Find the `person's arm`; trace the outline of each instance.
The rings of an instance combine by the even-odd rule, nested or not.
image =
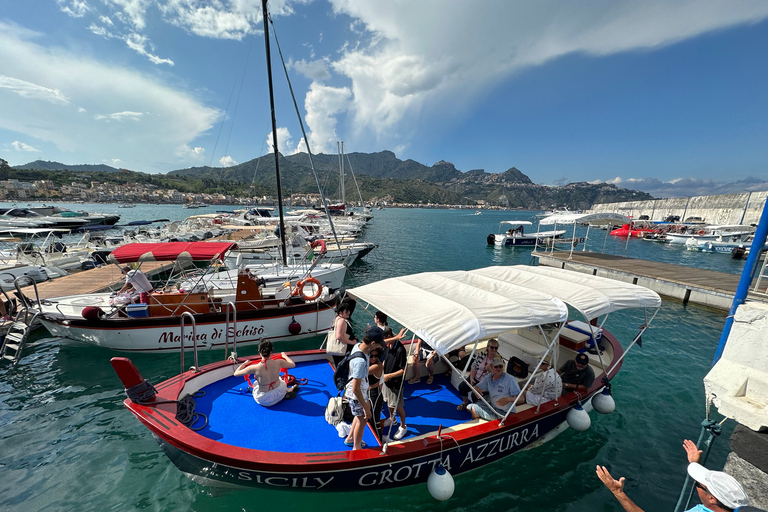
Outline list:
[[[295,368],[295,364],[284,351],[281,354],[281,358],[286,362],[280,365],[283,367],[289,369]]]
[[[242,376],[251,373],[251,369],[250,371],[249,366],[251,364],[251,360],[247,360],[241,364],[234,372],[234,376]]]
[[[683,447],[686,452],[689,463],[699,463],[702,451],[698,449],[696,445],[693,441],[687,439],[683,441]]]
[[[382,378],[384,382],[386,382],[391,379],[400,377],[404,374],[404,369],[401,369],[394,372],[387,374],[383,374]]]
[[[618,481],[614,479],[606,468],[598,465],[596,468],[597,475],[604,484],[614,495],[626,512],[643,512],[643,510],[632,501],[624,492],[623,487],[624,489],[625,478],[621,477]]]
[[[402,328],[398,334],[392,337],[384,339],[385,344],[386,343],[390,343],[395,340],[401,340],[404,338],[405,328]]]
[[[355,341],[347,336],[346,331],[347,324],[345,320],[341,317],[337,317],[335,331],[337,340],[349,345],[354,345]]]
[[[513,396],[502,397],[496,401],[496,406],[500,408],[513,403],[518,395],[511,395]]]

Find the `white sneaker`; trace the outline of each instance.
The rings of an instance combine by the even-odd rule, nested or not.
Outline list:
[[[394,434],[393,439],[397,440],[401,440],[407,433],[408,431],[406,427],[404,426],[400,426],[397,432]]]
[[[383,425],[384,427],[388,427],[392,425],[393,424],[393,420],[390,418],[388,418],[384,420]]]

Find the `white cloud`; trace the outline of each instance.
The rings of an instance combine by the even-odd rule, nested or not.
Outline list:
[[[52,103],[69,104],[68,98],[58,90],[39,85],[23,80],[3,75],[0,75],[0,89],[7,89],[15,93],[24,98],[43,100]]]
[[[222,167],[229,167],[237,165],[237,162],[230,156],[224,156],[219,159],[219,162]]]
[[[97,120],[116,121],[130,120],[139,121],[143,117],[143,113],[137,112],[124,111],[105,115],[97,115],[93,118]]]
[[[666,197],[687,197],[741,193],[763,191],[768,190],[768,180],[749,177],[741,180],[726,182],[717,182],[710,179],[688,178],[676,178],[669,181],[665,181],[654,178],[632,178],[622,179],[618,177],[608,183],[618,180],[622,184],[614,183],[619,187],[646,192],[657,198]]]
[[[85,0],[57,0],[57,4],[59,5],[61,11],[69,15],[69,16],[77,18],[82,17],[91,9]]]
[[[14,141],[11,145],[16,151],[25,152],[40,152],[40,150],[32,146],[22,142],[18,141]]]
[[[350,131],[369,147],[390,147],[408,138],[410,131],[424,130],[426,122],[438,129],[445,119],[464,116],[488,90],[523,69],[539,65],[568,54],[579,53],[601,56],[634,50],[654,49],[714,30],[745,23],[755,23],[768,16],[768,2],[752,0],[735,3],[716,0],[647,0],[643,2],[615,2],[608,4],[584,4],[545,0],[526,4],[505,1],[485,2],[473,9],[468,23],[466,2],[459,0],[423,0],[416,2],[398,2],[395,9],[391,3],[378,0],[330,0],[336,15],[347,14],[353,19],[350,29],[359,34],[359,39],[345,45],[331,67],[349,81],[352,95],[349,111],[353,124]],[[336,124],[326,122],[321,125],[310,125],[315,139],[326,140]],[[317,112],[319,118],[327,119],[327,112]],[[317,95],[311,89],[306,95]],[[308,112],[308,119],[316,113]]]
[[[3,64],[0,92],[0,128],[34,140],[29,142],[38,147],[44,142],[63,152],[72,153],[83,162],[120,158],[128,168],[146,172],[163,172],[198,162],[192,151],[182,152],[213,125],[222,115],[221,111],[207,107],[183,89],[169,87],[155,78],[130,69],[96,61],[89,57],[87,52],[72,52],[60,47],[45,47],[34,42],[41,37],[30,31],[0,22],[0,60]],[[94,122],[94,115],[81,115],[84,110],[101,116],[101,122]]]
[[[305,108],[307,112],[305,119],[309,130],[308,134],[310,147],[314,153],[335,153],[335,145],[338,138],[335,130],[336,120],[335,116],[346,111],[349,107],[352,93],[348,88],[337,88],[324,86],[314,81],[310,87],[305,99]]]
[[[193,150],[194,153],[198,155],[203,155],[205,151],[204,148],[200,147],[194,147]]]
[[[202,5],[196,0],[169,0],[164,4],[159,6],[165,17],[171,23],[199,36],[223,39],[234,39],[239,40],[249,34],[258,32],[257,25],[261,20],[261,1],[238,0],[234,1],[220,0],[210,5]]]
[[[328,70],[326,64],[323,60],[306,61],[302,59],[298,61],[289,61],[287,65],[289,69],[294,69],[311,80],[321,81],[329,79],[331,75]]]
[[[288,154],[292,154],[296,152],[295,148],[291,147],[293,146],[292,136],[288,128],[282,127],[277,127],[277,135],[278,145],[280,153],[284,155]],[[273,141],[273,133],[271,130],[267,138],[267,143],[268,153],[273,153]]]
[[[132,33],[124,39],[128,47],[140,54],[149,58],[149,60],[155,64],[168,64],[172,66],[175,64],[171,59],[164,59],[157,56],[147,50],[148,45],[154,52],[154,49],[146,37],[136,33]]]

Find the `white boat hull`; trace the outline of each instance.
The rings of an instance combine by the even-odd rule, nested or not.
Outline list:
[[[118,351],[133,352],[178,352],[181,347],[181,330],[178,317],[153,319],[154,318],[129,318],[116,320],[94,321],[89,326],[83,321],[78,322],[54,321],[48,316],[41,316],[41,322],[52,335]],[[265,340],[274,342],[300,340],[324,334],[331,327],[335,314],[333,308],[326,308],[319,311],[249,319],[242,320],[244,313],[240,312],[235,331],[238,347],[255,345]],[[198,319],[194,331],[190,321],[184,328],[185,349],[192,350],[195,339],[198,350],[210,350],[224,347],[226,343],[226,322],[221,314],[216,315],[197,315]],[[301,325],[301,332],[296,335],[289,334],[289,326],[294,319]],[[206,316],[223,318],[206,320]]]

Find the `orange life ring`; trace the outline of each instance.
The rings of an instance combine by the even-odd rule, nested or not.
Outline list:
[[[310,246],[313,249],[319,246],[321,247],[320,252],[321,254],[327,252],[325,240],[321,239],[320,239],[313,241]]]
[[[298,281],[295,289],[293,290],[292,295],[296,296],[300,296],[304,300],[309,301],[317,299],[322,293],[322,284],[316,279],[310,276],[304,280],[300,280]],[[303,292],[304,286],[308,283],[312,283],[316,285],[317,289],[316,293],[313,295],[305,295]]]
[[[704,230],[699,230],[697,234],[700,235],[705,235],[706,233],[706,231]]]

